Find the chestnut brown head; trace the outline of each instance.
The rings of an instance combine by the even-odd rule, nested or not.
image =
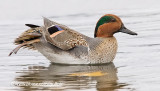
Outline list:
[[[121,20],[118,16],[111,14],[107,14],[103,16],[99,19],[99,20],[96,25],[94,37],[111,37],[115,34],[113,33],[121,32],[126,33],[132,35],[137,35],[137,33],[133,32],[125,27]]]

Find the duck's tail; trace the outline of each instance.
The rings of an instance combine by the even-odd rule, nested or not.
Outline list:
[[[10,52],[9,56],[13,54],[11,53],[15,53],[16,54],[21,47],[26,48],[33,49],[34,50],[35,49],[33,45],[31,44],[38,42],[40,42],[40,38],[42,35],[42,33],[41,28],[43,28],[37,25],[29,24],[27,24],[25,25],[31,28],[22,33],[19,37],[15,39],[14,44],[19,46],[17,46],[17,47]]]

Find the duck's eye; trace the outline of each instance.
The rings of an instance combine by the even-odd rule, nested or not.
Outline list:
[[[115,22],[117,20],[113,18],[112,17],[111,22]]]

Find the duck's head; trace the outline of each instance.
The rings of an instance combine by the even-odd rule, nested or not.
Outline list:
[[[126,33],[132,35],[136,35],[138,34],[126,28],[119,17],[115,15],[111,14],[107,14],[103,16],[98,20],[98,21],[96,25],[94,37],[112,37],[114,33],[121,32]]]

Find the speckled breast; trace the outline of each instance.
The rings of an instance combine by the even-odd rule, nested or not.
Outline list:
[[[112,38],[103,38],[103,41],[93,49],[89,51],[89,59],[92,64],[107,63],[112,62],[114,59],[116,55],[118,46],[117,43],[117,41],[115,37],[110,37]]]

